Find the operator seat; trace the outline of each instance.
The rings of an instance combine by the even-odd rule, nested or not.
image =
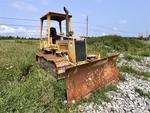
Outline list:
[[[52,27],[50,29],[50,35],[52,38],[52,43],[55,44],[56,44],[56,40],[58,40],[57,31],[56,33],[56,28]]]

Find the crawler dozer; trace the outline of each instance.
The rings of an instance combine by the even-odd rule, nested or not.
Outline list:
[[[40,52],[36,55],[36,59],[42,68],[43,68],[47,71],[58,80],[63,79],[65,80],[66,85],[67,103],[70,104],[74,101],[78,101],[83,97],[89,94],[99,88],[99,87],[107,85],[111,83],[117,83],[119,80],[119,71],[116,66],[116,61],[118,57],[118,54],[113,55],[106,58],[100,58],[99,55],[93,55],[95,54],[89,55],[87,53],[87,49],[86,38],[82,38],[78,36],[75,36],[73,32],[71,22],[72,16],[68,14],[70,13],[68,11],[64,6],[64,14],[62,13],[49,12],[45,15],[40,18],[41,27],[40,28]],[[59,26],[60,33],[57,33],[55,28],[54,27],[50,27],[51,21],[55,21],[58,22]],[[43,23],[45,19],[47,23],[46,29],[47,33],[46,38],[44,38],[43,33]],[[66,33],[62,33],[62,22],[64,21],[66,25]]]

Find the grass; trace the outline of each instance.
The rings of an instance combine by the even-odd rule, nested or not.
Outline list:
[[[148,67],[150,67],[150,64],[145,65]]]
[[[125,72],[134,74],[135,76],[139,78],[139,77],[143,76],[145,78],[150,78],[150,73],[148,72],[140,72],[136,70],[129,66],[124,65],[124,66],[119,67],[119,69],[121,72]]]
[[[51,78],[50,75],[41,69],[35,60],[35,56],[38,51],[39,45],[39,40],[25,40],[15,39],[13,40],[0,40],[0,113],[9,113],[13,112],[20,113],[18,112],[25,113],[50,113],[48,112],[55,113],[61,113],[78,112],[76,105],[68,108],[64,102],[66,99],[65,89],[63,80],[58,82]],[[98,53],[100,52],[102,57],[105,57],[114,50],[120,52],[128,52],[134,54],[142,54],[137,50],[142,51],[143,47],[147,50],[148,44],[141,41],[132,40],[123,38],[122,40],[118,37],[104,37],[100,38],[87,38],[88,46],[88,51]],[[101,88],[93,93],[89,98],[88,102],[101,102],[102,100],[109,101],[105,94],[106,92],[111,90],[115,91],[117,87],[113,86],[108,86],[110,87],[105,87]],[[145,55],[150,55],[148,50]],[[129,71],[133,71],[131,68]],[[120,78],[124,79],[123,77]]]
[[[150,47],[150,43],[147,42],[142,40],[130,39],[128,37],[112,36],[105,36],[103,37],[95,37],[97,38],[91,37],[87,39],[88,46],[89,44],[88,50],[92,52],[94,51],[97,52],[101,53],[102,58],[103,57],[107,57],[108,56],[107,53],[113,53],[111,52],[116,51],[120,53],[121,51],[121,53],[135,55],[144,57],[142,56],[150,56],[150,50],[149,52]]]
[[[125,54],[124,56],[124,60],[125,59],[129,61],[133,60],[135,58],[131,55]]]
[[[138,71],[134,70],[132,67],[124,65],[125,66],[121,66],[120,69],[121,72],[126,72],[136,74],[138,74]]]
[[[0,43],[0,90],[0,111],[1,113],[12,112],[20,112],[24,113],[31,112],[29,113],[38,112],[36,113],[43,112],[50,112],[54,113],[59,112],[63,113],[65,112],[69,112],[69,108],[68,110],[66,106],[65,108],[64,100],[66,100],[65,95],[64,83],[61,81],[58,82],[52,79],[49,74],[45,73],[38,65],[35,60],[35,54],[36,54],[38,50],[39,43],[38,41],[26,40],[24,43],[24,40],[1,40]]]
[[[137,55],[141,56],[146,57],[150,56],[150,51],[149,53],[150,47],[147,48],[149,49],[144,49],[146,50],[142,51],[137,52]]]
[[[122,73],[120,73],[120,80],[122,81],[126,81],[125,75]]]
[[[140,75],[144,76],[146,78],[150,78],[150,73],[148,72],[141,72]]]
[[[144,58],[140,56],[135,56],[127,54],[125,54],[124,57],[124,59],[129,61],[134,60],[138,62],[142,62],[140,61]]]
[[[83,100],[87,102],[101,103],[103,101],[108,101],[106,102],[110,101],[110,98],[107,97],[106,92],[111,91],[116,91],[117,89],[118,88],[114,85],[111,84],[106,87],[102,87],[100,88],[96,91],[90,95],[90,96],[87,100]]]
[[[136,87],[135,88],[135,92],[139,93],[139,95],[143,97],[147,97],[150,98],[150,93],[147,93]]]

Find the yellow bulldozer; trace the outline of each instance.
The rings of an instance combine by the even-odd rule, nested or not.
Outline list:
[[[99,87],[107,85],[113,83],[117,83],[119,80],[119,71],[116,66],[116,61],[118,57],[118,54],[113,55],[106,58],[100,58],[99,55],[93,55],[95,54],[89,55],[87,53],[87,49],[86,38],[82,38],[78,36],[75,36],[72,29],[71,18],[72,20],[72,16],[71,14],[70,16],[68,11],[64,6],[64,14],[62,13],[49,12],[40,18],[40,52],[36,55],[36,59],[39,64],[43,68],[47,71],[58,80],[63,79],[65,80],[66,88],[67,99],[67,103],[70,104],[74,101],[80,101],[82,97],[83,97],[98,89]],[[52,27],[50,27],[52,21],[54,21],[58,22],[59,26],[60,33],[56,33],[56,28]],[[47,26],[46,33],[47,31],[46,40],[43,36],[43,23],[46,19],[47,25]],[[63,20],[65,22],[66,26],[66,33],[63,33],[62,24]]]

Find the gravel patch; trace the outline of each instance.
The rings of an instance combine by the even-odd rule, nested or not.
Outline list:
[[[123,59],[117,64],[119,67],[125,65],[127,65],[131,67],[137,71],[142,72],[150,72],[150,67],[149,67],[145,65],[149,65],[150,63],[150,57],[144,57],[143,60],[142,58],[140,62],[138,62],[135,60],[134,59],[130,61],[128,61],[124,59]]]

